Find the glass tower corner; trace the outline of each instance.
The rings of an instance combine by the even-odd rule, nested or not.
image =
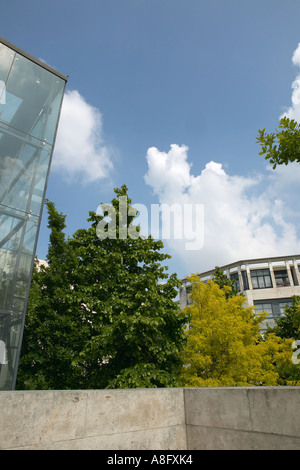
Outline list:
[[[35,253],[47,182],[62,102],[67,78],[38,61],[0,38],[0,390],[13,390],[15,386],[25,318]]]

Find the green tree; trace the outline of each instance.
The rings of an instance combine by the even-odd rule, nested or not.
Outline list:
[[[274,328],[268,328],[267,335],[275,335],[280,338],[290,340],[291,344],[290,354],[289,352],[290,360],[288,361],[278,361],[277,365],[277,369],[280,378],[279,381],[281,385],[300,385],[300,364],[293,362],[292,357],[293,348],[299,347],[298,341],[300,340],[300,296],[293,296],[291,305],[285,307],[284,316],[274,320],[276,324]]]
[[[178,369],[181,364],[180,353],[185,343],[184,325],[189,320],[174,300],[180,282],[175,274],[169,276],[166,272],[167,268],[161,264],[171,257],[161,252],[163,245],[161,241],[139,236],[140,228],[133,225],[136,212],[132,207],[125,185],[115,190],[116,196],[110,206],[102,205],[103,214],[90,213],[88,229],[80,229],[66,241],[63,233],[65,217],[54,210],[55,227],[52,219],[49,225],[52,230],[48,255],[49,266],[34,275],[30,296],[20,366],[20,388],[77,388],[119,388],[177,386]]]
[[[279,128],[275,133],[266,133],[265,129],[259,130],[259,134],[256,141],[260,144],[262,149],[259,155],[265,155],[265,159],[270,161],[274,170],[277,165],[287,164],[291,162],[296,162],[300,163],[300,124],[284,116],[280,121]]]
[[[244,307],[245,298],[239,295],[226,298],[226,292],[230,291],[231,287],[226,285],[222,288],[215,282],[210,281],[203,283],[196,274],[189,278],[192,288],[191,295],[192,303],[186,310],[191,315],[190,327],[186,332],[188,339],[187,345],[182,355],[185,366],[181,369],[181,378],[183,386],[242,386],[265,385],[278,385],[279,376],[276,365],[280,359],[285,365],[290,359],[290,342],[271,335],[265,340],[260,336],[259,324],[265,315],[254,315],[254,307]]]
[[[85,320],[85,314],[80,301],[72,295],[73,274],[77,267],[77,259],[64,235],[65,223],[65,215],[57,212],[52,202],[46,201],[48,212],[48,227],[50,231],[50,240],[47,257],[48,267],[40,266],[36,263],[32,279],[24,331],[20,361],[17,380],[17,388],[26,389],[64,389],[81,388],[84,382],[81,372],[74,366],[80,352],[84,347],[86,340],[92,333],[91,324]]]
[[[292,296],[292,302],[290,306],[286,305],[283,316],[275,320],[276,326],[268,329],[268,332],[273,332],[278,336],[282,338],[291,338],[295,340],[300,340],[300,296]]]
[[[231,289],[226,290],[225,297],[228,298],[238,295],[238,291],[235,286],[235,281],[228,278],[220,268],[220,267],[216,266],[215,269],[213,279],[215,281],[222,290],[225,287],[223,286],[227,286]]]

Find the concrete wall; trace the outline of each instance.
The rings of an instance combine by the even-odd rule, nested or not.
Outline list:
[[[72,449],[135,450],[148,449],[152,450],[221,449],[300,449],[300,387],[258,387],[242,388],[188,388],[68,391],[28,391],[0,392],[0,449]]]
[[[188,449],[231,450],[269,450],[300,449],[300,387],[237,387],[235,388],[205,388],[185,389],[185,398],[187,437]]]
[[[0,392],[0,408],[1,412],[0,427],[0,449],[89,449],[186,449],[186,436],[185,417],[183,399],[183,389],[169,389],[88,390],[84,391],[30,391]]]

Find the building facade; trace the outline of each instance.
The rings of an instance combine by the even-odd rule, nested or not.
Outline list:
[[[294,295],[300,295],[300,255],[295,255],[291,256],[285,256],[268,258],[244,260],[220,267],[220,268],[229,279],[234,280],[237,290],[245,296],[248,305],[254,305],[257,312],[266,312],[268,315],[261,325],[261,330],[264,331],[268,326],[273,327],[275,324],[275,319],[283,315],[285,306],[290,304]],[[191,303],[189,296],[190,288],[186,279],[184,279],[179,291],[180,305],[182,309]],[[214,269],[200,274],[200,278],[204,282],[209,279],[213,279]]]
[[[49,171],[63,96],[67,78],[8,42],[0,38],[0,390],[14,390],[26,311],[37,240]]]

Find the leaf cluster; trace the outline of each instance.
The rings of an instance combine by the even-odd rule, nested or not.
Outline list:
[[[227,299],[234,296],[238,295],[238,291],[235,286],[235,281],[228,278],[221,269],[220,267],[216,266],[215,269],[213,278],[214,282],[218,284],[218,285],[222,290],[226,285],[229,289],[226,289],[225,296]]]
[[[294,120],[286,117],[283,117],[280,121],[278,128],[275,133],[266,133],[264,129],[258,131],[257,143],[261,145],[262,150],[258,153],[261,155],[265,155],[265,159],[270,161],[274,170],[277,165],[287,164],[291,162],[296,162],[300,163],[300,124]]]

